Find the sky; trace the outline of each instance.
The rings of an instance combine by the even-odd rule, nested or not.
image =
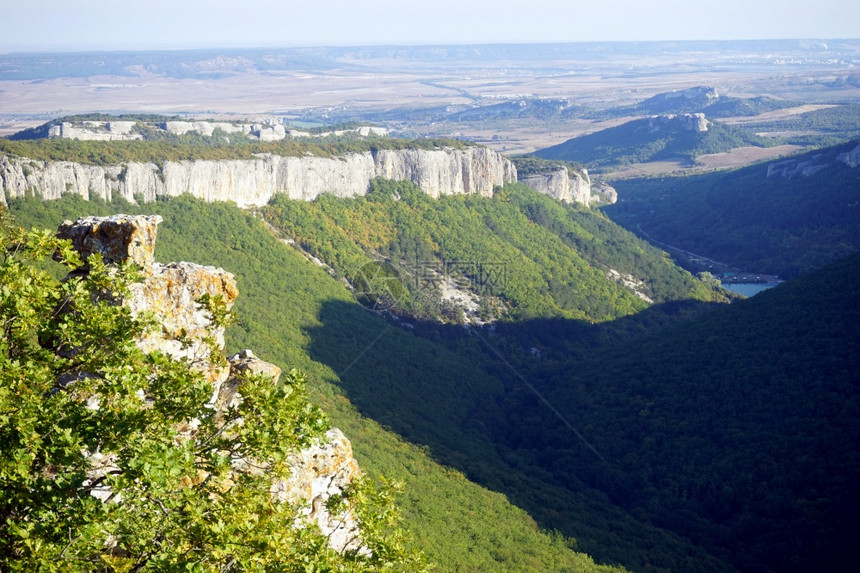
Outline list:
[[[276,47],[409,44],[518,43],[608,41],[860,38],[860,2],[854,0],[418,0],[0,0],[0,51],[175,49],[219,47]]]

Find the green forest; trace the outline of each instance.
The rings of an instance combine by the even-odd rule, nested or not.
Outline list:
[[[244,138],[222,139],[218,130],[211,137],[189,134],[153,140],[115,141],[86,141],[66,139],[24,139],[16,140],[0,138],[0,153],[40,161],[68,161],[91,165],[115,165],[125,162],[136,162],[162,164],[166,161],[252,159],[261,154],[297,157],[312,155],[319,157],[332,157],[353,153],[373,152],[377,150],[424,149],[451,148],[462,149],[473,144],[462,140],[429,138],[412,140],[383,137],[356,138],[350,136],[327,138],[312,141],[287,139],[270,142],[251,141]]]
[[[274,237],[259,220],[229,204],[209,204],[187,197],[140,206],[121,202],[107,203],[70,197],[50,203],[32,199],[11,202],[10,210],[23,227],[56,228],[61,221],[87,215],[105,215],[120,212],[161,214],[165,220],[159,228],[156,257],[159,261],[186,260],[223,267],[236,275],[240,295],[234,308],[238,320],[227,331],[227,354],[247,348],[287,370],[296,367],[305,373],[310,397],[352,441],[354,452],[364,472],[404,483],[404,494],[397,499],[414,549],[421,550],[440,571],[616,571],[616,567],[597,565],[584,552],[591,539],[581,540],[541,527],[528,513],[512,504],[505,494],[475,484],[455,464],[440,464],[438,455],[419,439],[411,443],[385,423],[360,412],[339,382],[344,370],[311,354],[312,332],[326,325],[342,338],[331,342],[331,350],[355,357],[377,336],[385,334],[350,371],[364,375],[378,367],[376,379],[390,392],[396,391],[393,380],[420,372],[416,382],[429,389],[441,383],[456,387],[464,370],[493,383],[465,359],[437,344],[391,328],[389,323],[360,306],[340,282]],[[440,365],[430,370],[420,367],[428,356],[439,356]],[[378,405],[389,409],[398,403],[394,394],[380,398]],[[592,535],[603,535],[597,526],[583,527]],[[626,546],[639,562],[643,550]],[[622,558],[605,555],[603,563],[618,563]],[[473,450],[492,449],[485,438]],[[404,363],[383,359],[387,355],[409,359]],[[423,430],[436,424],[431,418],[421,422]],[[324,312],[324,308],[340,309],[335,318]]]
[[[777,120],[745,123],[746,127],[757,132],[774,132],[779,133],[785,142],[800,145],[813,145],[819,147],[838,144],[847,140],[860,137],[860,104],[841,104],[839,105],[830,105],[801,114]]]
[[[32,198],[11,201],[10,210],[22,225],[53,229],[64,219],[123,211],[162,214],[157,254],[159,261],[184,260],[220,266],[237,275],[237,323],[228,330],[228,352],[252,347],[263,359],[305,371],[309,395],[350,438],[363,470],[405,483],[399,503],[412,549],[421,550],[441,571],[608,571],[617,566],[636,571],[800,571],[833,567],[849,558],[858,512],[855,489],[860,432],[853,367],[858,352],[857,257],[731,305],[724,294],[673,265],[668,257],[596,211],[560,204],[521,186],[505,186],[492,199],[467,196],[432,200],[409,184],[375,181],[367,197],[345,200],[325,196],[305,204],[278,197],[256,214],[184,197],[143,205],[83,201],[75,196],[48,203]],[[446,271],[485,302],[470,319],[436,300],[433,282],[413,280],[422,263]],[[348,285],[361,285],[367,268],[380,269],[393,303],[377,309]],[[606,275],[610,268],[641,280],[652,305]],[[504,276],[482,274],[477,263],[504,263]]]
[[[486,319],[499,316],[515,320],[542,317],[563,317],[591,321],[606,321],[646,309],[648,304],[629,288],[607,277],[610,270],[648,279],[642,285],[643,294],[657,302],[686,299],[725,300],[724,296],[672,264],[663,253],[614,224],[598,212],[575,206],[565,206],[522,185],[507,185],[491,200],[475,196],[451,196],[433,200],[411,183],[374,180],[367,196],[348,200],[325,195],[312,202],[294,201],[278,195],[260,214],[286,237],[329,265],[354,285],[368,266],[381,261],[390,266],[398,279],[396,304],[411,317],[438,318],[442,307],[437,283],[449,276],[483,297],[479,318]],[[448,316],[451,321],[462,322],[464,317]]]

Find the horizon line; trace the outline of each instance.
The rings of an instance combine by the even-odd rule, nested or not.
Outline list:
[[[664,44],[740,43],[755,42],[759,43],[772,42],[860,42],[860,37],[851,38],[799,37],[777,38],[694,39],[602,40],[560,41],[489,41],[467,42],[420,42],[414,43],[404,42],[373,44],[374,43],[336,44],[255,45],[214,45],[195,47],[188,46],[180,47],[140,47],[110,48],[98,47],[88,48],[66,47],[40,48],[0,48],[0,56],[23,54],[66,54],[111,53],[177,52],[282,50],[374,48],[468,47],[491,46],[548,46],[571,45],[603,45],[608,44],[623,45]]]

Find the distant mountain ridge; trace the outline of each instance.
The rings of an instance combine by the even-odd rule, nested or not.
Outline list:
[[[765,53],[754,57],[762,63],[772,63],[770,55],[828,61],[834,59],[856,57],[857,45],[854,40],[796,40],[679,41],[651,42],[582,42],[539,44],[482,44],[271,48],[236,48],[163,51],[78,52],[72,53],[10,53],[0,55],[0,80],[26,80],[103,75],[134,76],[141,73],[162,75],[174,78],[218,78],[252,71],[295,70],[356,69],[394,60],[436,64],[442,60],[449,66],[471,66],[502,62],[527,62],[537,60],[574,60],[593,57],[659,55],[668,51],[687,52],[698,55],[704,52],[719,52],[733,62],[749,62],[750,52]]]
[[[673,160],[692,163],[698,155],[721,152],[743,146],[766,146],[770,141],[739,128],[709,121],[702,112],[658,115],[632,121],[594,133],[570,139],[560,144],[535,151],[533,155],[546,159],[573,161],[583,164],[590,168],[603,168],[634,163],[663,160]]]
[[[698,86],[690,88],[657,94],[634,105],[615,108],[601,113],[600,115],[618,117],[642,115],[703,113],[710,117],[719,118],[738,116],[751,116],[778,109],[799,105],[797,102],[784,101],[765,96],[749,98],[739,98],[720,94],[716,88],[711,86]]]

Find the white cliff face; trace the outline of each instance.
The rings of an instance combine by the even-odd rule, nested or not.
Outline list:
[[[377,174],[382,178],[396,180],[410,180],[431,197],[437,198],[443,195],[462,194],[476,194],[487,197],[492,196],[494,187],[509,181],[516,181],[516,170],[512,163],[487,148],[476,147],[462,150],[449,149],[427,150],[412,149],[396,151],[383,150],[376,153],[374,157]]]
[[[560,167],[548,172],[531,174],[521,177],[520,182],[544,194],[566,203],[581,203],[587,205],[591,202],[591,182],[587,172],[570,174],[566,168]]]
[[[138,140],[142,139],[142,134],[134,132],[136,121],[111,121],[107,122],[97,121],[85,121],[76,123],[66,122],[49,127],[48,138],[56,138],[95,141],[119,141]]]
[[[258,123],[247,123],[204,121],[169,121],[156,123],[141,121],[86,121],[62,122],[48,127],[48,139],[71,139],[91,141],[122,141],[144,139],[143,135],[134,128],[139,125],[150,130],[162,131],[174,135],[182,135],[190,133],[211,137],[216,129],[228,134],[238,134],[262,141],[279,141],[288,137],[314,137],[341,136],[345,134],[355,134],[361,137],[386,137],[389,133],[386,128],[365,126],[349,129],[326,132],[315,135],[308,132],[286,129],[279,118],[270,118]]]
[[[581,172],[573,172],[564,167],[559,167],[551,171],[526,175],[519,178],[519,182],[529,186],[539,192],[566,203],[579,203],[587,206],[596,203],[615,203],[618,195],[612,187],[604,183],[593,183],[588,173],[584,168]]]
[[[252,160],[188,161],[167,161],[162,167],[151,163],[131,163],[109,166],[94,166],[68,162],[44,162],[0,156],[0,203],[35,192],[45,199],[56,199],[66,194],[76,194],[88,200],[94,196],[108,201],[118,196],[133,202],[137,196],[146,202],[187,193],[207,201],[233,201],[240,207],[264,205],[277,193],[284,193],[293,199],[312,200],[325,193],[346,197],[363,196],[374,177],[411,181],[432,197],[454,194],[478,194],[491,197],[494,187],[516,179],[516,169],[510,161],[487,148],[469,148],[461,150],[444,148],[435,150],[412,149],[357,153],[332,158],[318,157],[287,157],[264,155]]]

